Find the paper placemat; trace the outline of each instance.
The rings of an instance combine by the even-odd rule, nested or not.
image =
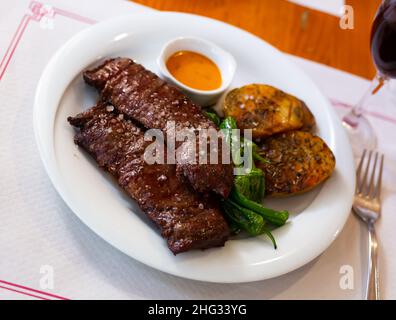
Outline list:
[[[0,128],[0,165],[1,169],[0,190],[0,299],[188,299],[359,299],[363,297],[363,281],[366,275],[366,229],[352,214],[343,231],[329,249],[314,261],[302,268],[279,278],[247,284],[212,284],[182,279],[156,271],[128,257],[112,247],[88,229],[68,208],[53,188],[43,168],[34,140],[32,120],[33,103],[35,88],[44,67],[57,49],[68,39],[81,30],[98,21],[127,12],[143,12],[149,9],[130,2],[98,0],[80,1],[52,0],[44,2],[23,0],[16,2],[8,0],[0,2],[0,85],[1,107]],[[396,126],[395,110],[385,102],[395,97],[384,94],[371,109],[369,117],[375,128],[380,139],[380,148],[386,155],[383,217],[378,225],[380,243],[382,294],[384,298],[396,298],[396,258],[392,255],[395,249],[396,237],[394,231],[396,224],[396,216],[393,211],[396,205],[395,187],[393,182],[396,178],[396,146],[392,141]],[[359,98],[368,85],[366,80],[309,61],[289,56],[310,75],[331,101],[340,115],[347,111]],[[352,283],[345,287],[344,270],[352,271]]]

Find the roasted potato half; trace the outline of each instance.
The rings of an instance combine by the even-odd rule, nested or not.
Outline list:
[[[223,108],[226,116],[230,116],[235,118],[239,129],[253,129],[253,138],[265,138],[274,134],[294,130],[310,130],[315,124],[314,117],[304,102],[291,95],[271,86],[259,84],[251,84],[233,90],[228,93],[225,99]]]
[[[266,195],[273,196],[282,196],[303,193],[310,190],[325,180],[330,177],[335,167],[335,158],[332,152],[322,139],[308,132],[300,131],[289,131],[266,139],[259,147],[259,151],[260,155],[268,159],[270,164],[257,163],[257,167],[261,168],[265,174],[265,183]]]

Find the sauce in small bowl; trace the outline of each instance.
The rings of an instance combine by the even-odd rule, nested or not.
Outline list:
[[[183,91],[196,103],[202,106],[206,106],[214,104],[229,87],[233,79],[236,69],[236,63],[232,55],[216,45],[208,41],[193,37],[181,37],[173,40],[165,44],[157,61],[161,74],[164,78],[178,87]]]
[[[177,51],[169,57],[166,63],[166,66],[169,71],[178,81],[191,88],[199,90],[214,90],[220,88],[222,84],[222,78],[220,70],[212,60],[201,54],[190,51]]]

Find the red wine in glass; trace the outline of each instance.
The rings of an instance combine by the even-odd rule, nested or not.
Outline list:
[[[343,123],[346,129],[356,158],[360,157],[364,149],[372,150],[376,148],[377,144],[377,138],[374,130],[370,123],[364,115],[364,111],[368,105],[372,97],[382,88],[386,81],[392,78],[396,78],[396,0],[384,0],[380,6],[372,26],[371,39],[371,51],[374,62],[378,72],[369,89],[366,93],[355,106],[343,119]]]
[[[379,10],[373,24],[371,36],[371,51],[376,66],[381,76],[392,78],[396,78],[396,0],[385,0],[379,9]]]

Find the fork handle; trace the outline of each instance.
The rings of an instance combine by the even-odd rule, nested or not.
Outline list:
[[[379,285],[378,257],[378,244],[375,230],[374,223],[370,222],[368,223],[369,237],[369,259],[368,276],[367,283],[366,300],[380,300]]]

